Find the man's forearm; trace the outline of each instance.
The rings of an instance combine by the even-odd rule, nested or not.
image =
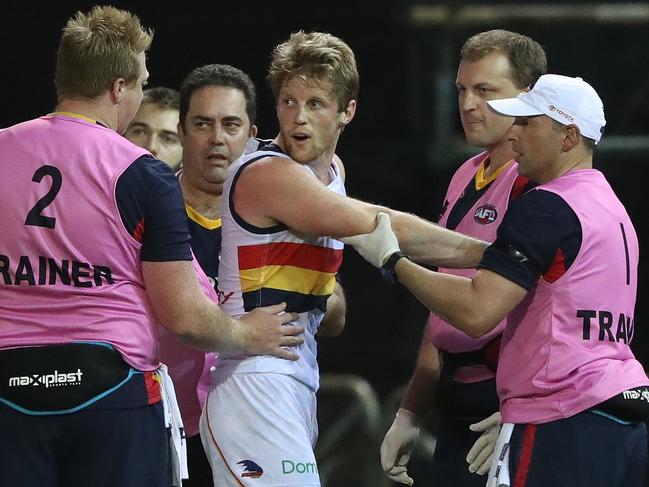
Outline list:
[[[303,326],[284,325],[297,317],[294,313],[284,313],[285,303],[255,309],[235,319],[231,318],[206,296],[200,288],[193,263],[188,261],[150,262],[142,261],[142,272],[147,294],[158,322],[186,343],[202,350],[223,353],[241,352],[251,354],[270,354],[295,361],[299,356],[288,348],[303,343],[302,334],[304,330]]]
[[[415,369],[409,382],[401,404],[401,407],[410,411],[422,418],[432,410],[432,408],[442,365],[440,353],[436,346],[433,344],[429,320],[426,320],[418,353]]]
[[[180,339],[188,345],[201,350],[211,352],[230,353],[242,351],[244,345],[241,333],[238,333],[240,325],[237,321],[231,318],[215,305],[206,305],[200,312],[199,317],[194,313],[194,318],[184,331],[177,334]]]
[[[430,310],[448,323],[472,337],[478,337],[489,331],[488,326],[483,323],[484,315],[480,309],[477,300],[473,299],[474,293],[472,280],[466,278],[435,272],[424,268],[404,258],[398,261],[395,268],[398,275],[399,282],[412,292],[415,297]],[[496,319],[494,326],[500,321]]]
[[[327,309],[322,321],[318,329],[317,335],[320,337],[334,337],[340,335],[344,329],[346,321],[346,300],[343,288],[338,281],[336,282],[334,291],[327,301]]]
[[[483,254],[489,243],[449,230],[413,215],[393,210],[389,210],[393,230],[397,236],[401,250],[410,256],[413,261],[428,265],[451,268],[475,268],[479,263]]]
[[[432,271],[402,257],[394,266],[400,283],[410,290],[427,308],[448,323],[472,337],[480,337],[494,329],[523,299],[528,292],[525,288],[494,272],[481,268],[470,278],[461,277]]]
[[[403,399],[401,403],[401,407],[415,413],[419,418],[423,418],[431,412],[434,400],[439,374],[439,373],[430,369],[417,366],[409,382]]]
[[[189,261],[151,262],[144,261],[141,266],[147,293],[158,321],[185,343],[200,350],[224,353],[228,352],[241,351],[246,345],[242,324],[227,315],[221,308],[205,296],[199,286],[193,263]]]

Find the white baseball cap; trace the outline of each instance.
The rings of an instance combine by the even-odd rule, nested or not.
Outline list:
[[[560,123],[566,125],[575,124],[582,134],[598,143],[606,123],[602,101],[592,86],[579,77],[570,77],[552,74],[541,75],[530,91],[521,93],[515,98],[487,101],[488,105],[497,113],[507,116],[525,116],[546,115]]]

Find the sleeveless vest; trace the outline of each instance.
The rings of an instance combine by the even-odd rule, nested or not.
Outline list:
[[[634,327],[634,309],[637,289],[638,243],[634,227],[625,209],[602,174],[596,170],[575,170],[535,189],[555,192],[573,209],[581,224],[582,244],[576,259],[566,273],[552,284],[539,279],[538,283],[509,315],[503,336],[497,382],[503,420],[515,423],[543,423],[571,416],[590,408],[623,391],[649,383],[642,366],[634,357],[630,348]]]
[[[516,162],[512,162],[495,179],[462,219],[455,230],[461,233],[489,242],[495,241],[497,230],[509,205],[512,187],[518,175]],[[430,335],[436,348],[452,353],[460,353],[479,350],[496,337],[502,334],[505,324],[505,319],[493,330],[484,336],[477,339],[471,337],[447,323],[432,312],[429,317]],[[448,202],[447,210],[441,218],[439,224],[446,227],[450,211],[461,197],[466,187],[473,182],[479,167],[488,158],[488,153],[483,152],[466,161],[454,174],[444,200]],[[454,379],[459,382],[474,382],[495,377],[495,373],[484,365],[460,367],[455,373]],[[465,277],[471,277],[476,273],[475,269],[459,269],[439,268],[439,272]]]
[[[160,366],[156,357],[156,326],[141,275],[140,254],[141,244],[129,235],[123,224],[116,204],[115,191],[117,180],[127,167],[147,152],[131,143],[112,130],[80,118],[56,114],[19,124],[0,132],[0,141],[3,176],[0,180],[0,207],[12,209],[0,213],[1,240],[0,249],[0,304],[2,315],[0,322],[0,348],[84,341],[99,341],[112,344],[129,364],[140,370],[152,370]]]

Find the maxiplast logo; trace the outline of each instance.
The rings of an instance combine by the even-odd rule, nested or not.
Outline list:
[[[43,386],[45,388],[67,386],[77,386],[81,384],[83,373],[80,368],[75,372],[60,372],[55,369],[52,373],[34,374],[23,376],[15,376],[9,378],[9,387],[22,387],[26,386],[35,387],[39,387]]]
[[[623,392],[623,398],[629,400],[627,399],[639,400],[649,402],[649,390],[645,389],[643,390],[628,390]]]
[[[567,120],[571,122],[574,122],[574,117],[571,115],[559,109],[555,106],[553,105],[549,105],[548,107],[548,111],[556,113]]]

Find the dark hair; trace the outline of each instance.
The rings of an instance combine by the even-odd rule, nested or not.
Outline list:
[[[500,29],[496,29],[479,33],[469,38],[464,44],[461,50],[461,58],[472,62],[477,61],[492,53],[497,52],[501,53],[507,57],[511,68],[510,78],[518,88],[523,89],[528,87],[547,71],[547,60],[545,52],[541,45],[529,37],[518,33]]]
[[[165,109],[170,109],[179,110],[180,99],[179,92],[175,89],[164,87],[153,87],[155,88],[150,88],[143,91],[143,95],[142,104],[148,103],[149,104],[154,104]]]
[[[184,122],[189,109],[192,94],[197,90],[205,86],[230,87],[235,88],[243,93],[246,103],[246,111],[251,126],[255,123],[257,107],[256,104],[256,90],[254,84],[249,76],[242,71],[229,65],[217,64],[208,64],[194,69],[186,76],[181,85],[180,90],[180,122],[184,128]]]

